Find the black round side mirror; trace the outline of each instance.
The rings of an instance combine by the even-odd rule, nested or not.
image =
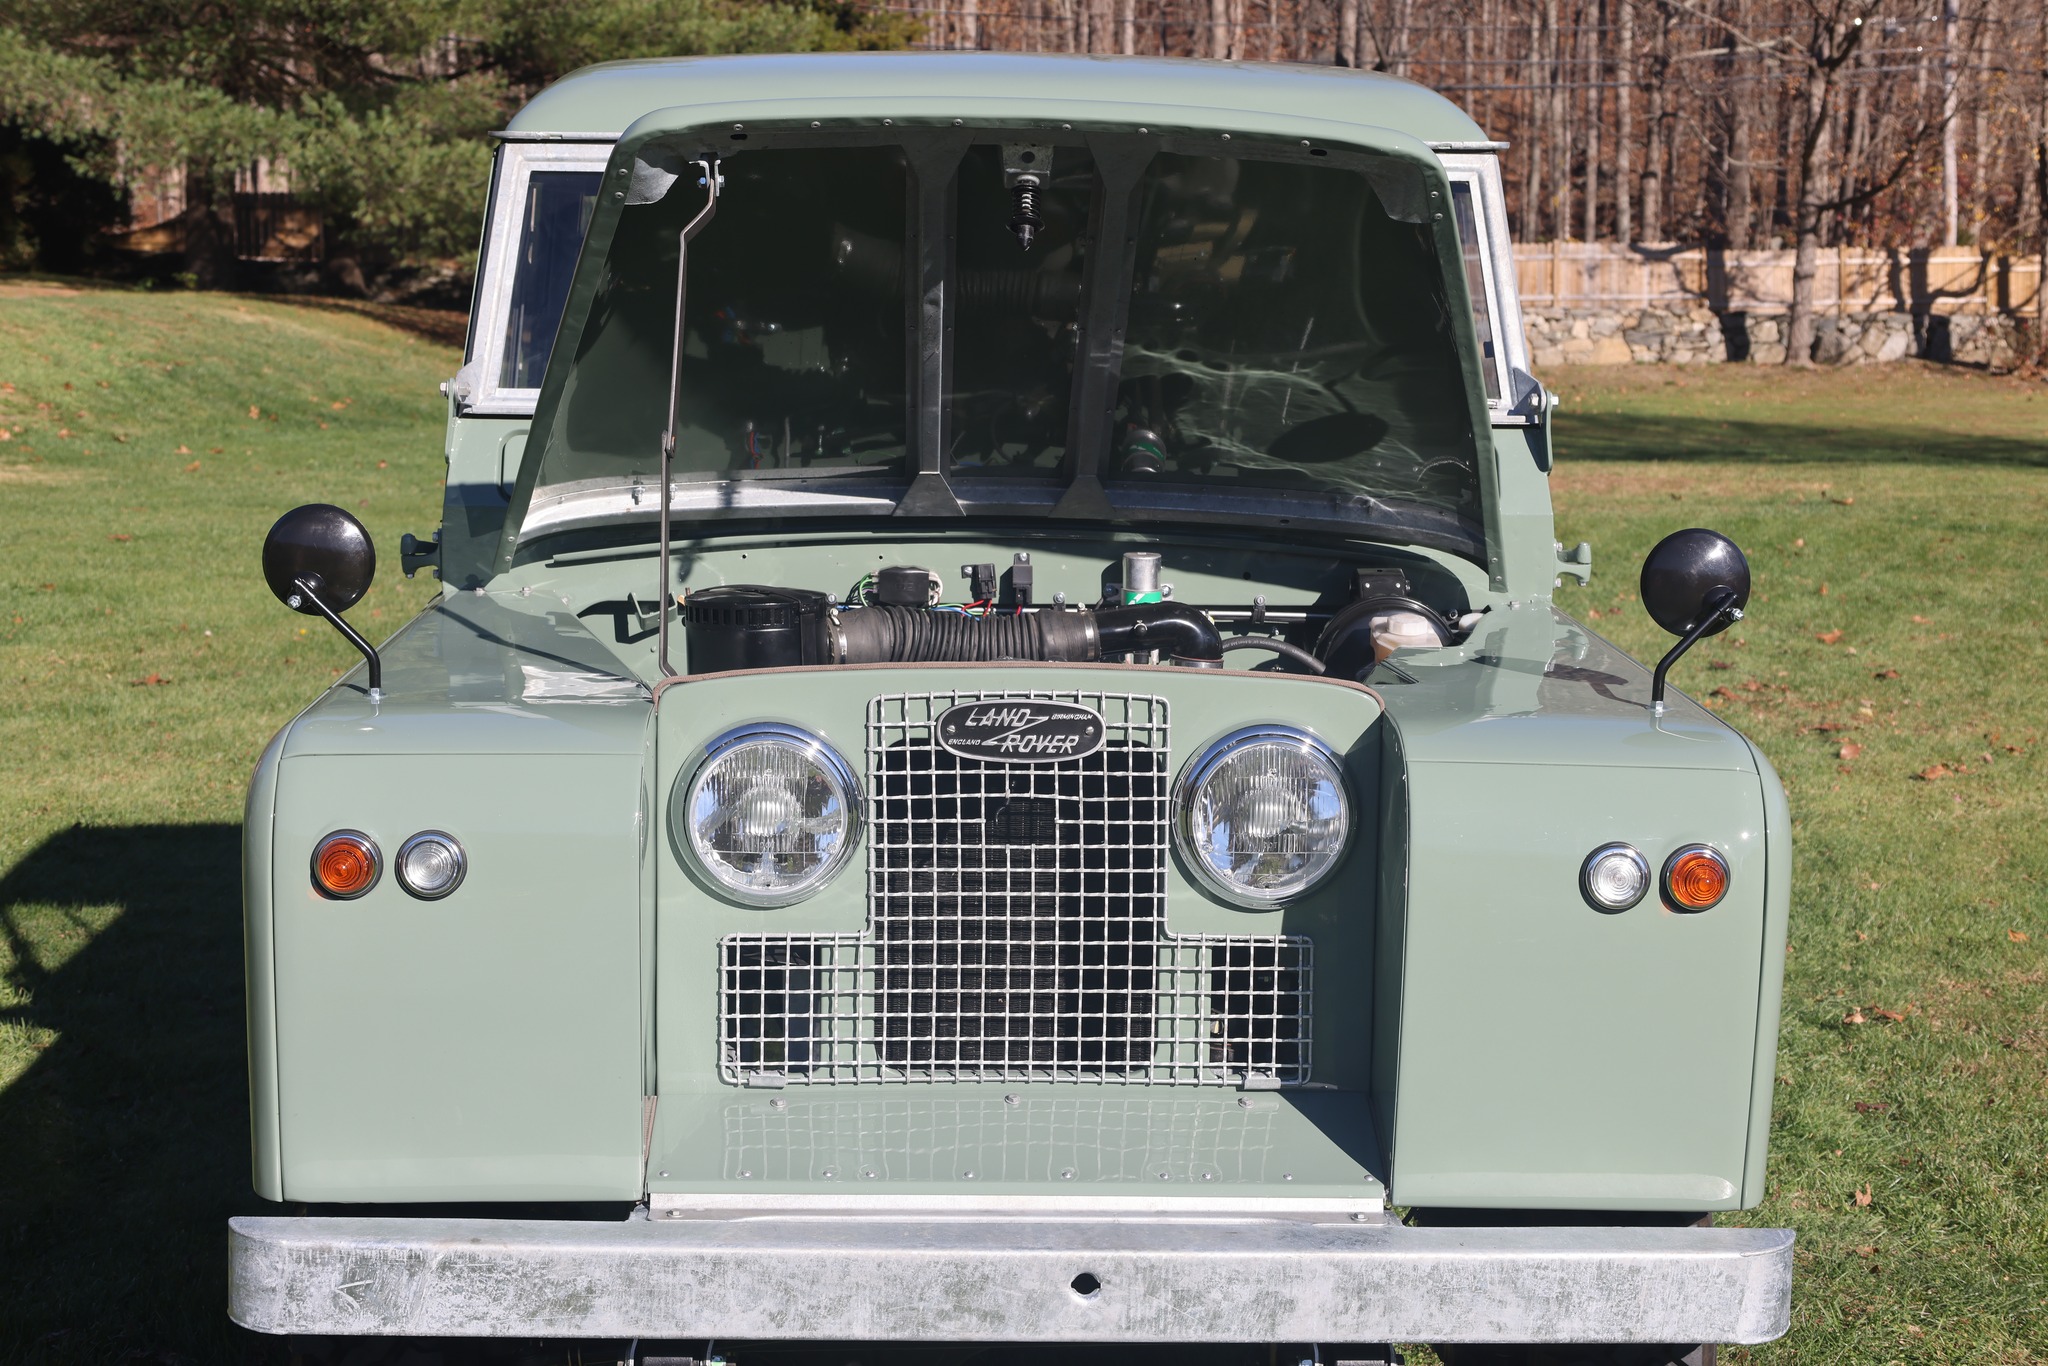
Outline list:
[[[287,512],[271,527],[262,549],[262,569],[269,588],[284,604],[307,615],[324,615],[320,603],[338,613],[359,602],[372,584],[376,559],[373,543],[362,523],[346,510],[329,504],[307,504]]]
[[[1731,539],[1709,529],[1695,528],[1672,533],[1657,544],[1645,559],[1639,583],[1643,605],[1658,625],[1674,635],[1687,636],[1709,616],[1713,617],[1701,637],[1725,630],[1747,605],[1751,586],[1750,570],[1744,555]]]
[[[362,598],[373,583],[376,557],[372,541],[362,523],[346,510],[329,504],[309,504],[288,511],[272,527],[262,548],[262,570],[270,590],[287,606],[303,614],[323,616],[364,655],[368,668],[369,696],[373,702],[381,700],[381,661],[377,651],[339,615]]]
[[[1654,546],[1644,561],[1639,584],[1644,607],[1659,625],[1680,638],[1654,669],[1651,697],[1652,715],[1663,715],[1667,671],[1696,641],[1718,633],[1744,616],[1752,582],[1746,558],[1730,539],[1712,530],[1695,528],[1674,532]]]

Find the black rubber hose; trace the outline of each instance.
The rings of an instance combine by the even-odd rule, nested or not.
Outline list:
[[[1261,649],[1268,650],[1315,674],[1323,674],[1326,666],[1309,652],[1275,637],[1248,635],[1226,639],[1221,642],[1220,649],[1225,652],[1248,649]]]
[[[1085,662],[1100,658],[1082,612],[1045,612],[981,617],[891,605],[876,605],[839,613],[828,625],[828,658],[843,663],[984,662],[1011,660],[1067,662]]]
[[[1220,667],[1223,652],[1221,637],[1210,617],[1196,608],[1162,602],[1096,610],[1093,614],[1100,645],[1099,658],[1160,650],[1176,662],[1199,667]]]
[[[843,663],[992,662],[1011,660],[1062,662],[1089,662],[1127,654],[1161,651],[1178,664],[1220,667],[1223,643],[1212,621],[1200,610],[1175,604],[1144,604],[1100,610],[1048,611],[979,617],[891,605],[875,605],[839,612],[825,623],[827,659]]]

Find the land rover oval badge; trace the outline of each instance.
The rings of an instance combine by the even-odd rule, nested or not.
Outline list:
[[[1105,728],[1101,714],[1080,704],[1032,699],[997,699],[957,704],[941,713],[935,723],[935,737],[943,749],[962,758],[994,762],[1051,762],[1081,758],[1095,753],[1104,744]]]

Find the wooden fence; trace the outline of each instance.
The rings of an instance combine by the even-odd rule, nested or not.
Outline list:
[[[1595,311],[1650,306],[1772,313],[1786,312],[1791,302],[1794,251],[1754,251],[1560,242],[1518,245],[1515,252],[1520,297],[1524,307]],[[2034,316],[2040,308],[2041,264],[2039,256],[2011,256],[1964,247],[1883,251],[1823,249],[1815,284],[1816,306],[1821,313],[2000,313]]]

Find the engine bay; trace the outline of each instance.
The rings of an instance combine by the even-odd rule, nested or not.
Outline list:
[[[1481,615],[1424,601],[1401,568],[1357,568],[1342,588],[1304,606],[1272,607],[1262,593],[1241,604],[1196,604],[1176,600],[1160,552],[1134,549],[1104,569],[1098,596],[1076,603],[1061,589],[1041,601],[1032,555],[1017,551],[1006,568],[987,561],[960,565],[961,600],[948,602],[946,576],[919,564],[889,564],[862,575],[842,593],[814,587],[724,583],[685,593],[680,602],[689,675],[829,665],[958,662],[1101,662],[1288,672],[1360,681],[1396,650],[1451,646],[1463,640]]]

